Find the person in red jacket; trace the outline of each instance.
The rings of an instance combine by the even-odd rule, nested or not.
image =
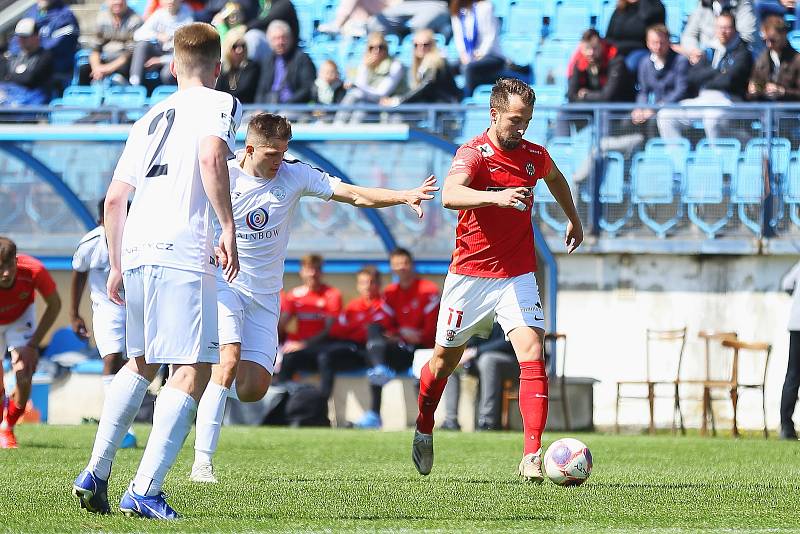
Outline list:
[[[7,409],[4,394],[2,365],[0,368],[0,448],[17,448],[17,443],[13,430],[16,423],[23,413],[31,392],[32,380],[38,361],[40,343],[52,326],[60,310],[61,304],[53,279],[42,263],[32,257],[17,253],[16,244],[10,239],[0,236],[0,356],[4,355],[7,349],[11,352],[12,368],[16,376],[16,385],[7,398]],[[34,294],[37,290],[46,302],[46,309],[37,327],[34,305]]]
[[[386,328],[377,327],[370,329],[367,345],[369,359],[373,366],[368,372],[371,395],[371,407],[354,426],[361,428],[381,428],[380,410],[382,395],[382,387],[398,373],[409,369],[413,361],[414,351],[418,348],[431,348],[434,344],[440,295],[436,284],[417,275],[411,253],[407,249],[397,248],[390,254],[389,263],[397,282],[387,286],[384,291],[385,308],[388,314]]]

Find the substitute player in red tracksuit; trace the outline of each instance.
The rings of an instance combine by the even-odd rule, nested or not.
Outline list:
[[[547,414],[548,388],[543,356],[544,318],[535,278],[536,264],[531,215],[533,186],[542,178],[568,218],[565,240],[569,254],[582,243],[583,233],[567,181],[552,161],[545,148],[521,139],[532,117],[535,95],[528,85],[516,79],[501,79],[494,85],[490,99],[490,126],[488,130],[460,147],[456,154],[443,188],[442,201],[445,208],[459,210],[455,248],[443,291],[433,356],[421,370],[418,417],[412,448],[412,458],[418,471],[424,475],[430,474],[433,463],[433,439],[434,413],[449,377],[459,362],[471,336],[489,337],[494,322],[499,323],[512,345],[520,365],[519,403],[524,429],[523,458],[519,466],[519,475],[526,481],[541,483],[543,479],[541,464],[541,437]]]
[[[38,361],[38,348],[42,340],[52,326],[60,310],[61,302],[51,275],[37,259],[17,253],[15,242],[0,236],[0,360],[8,349],[11,353],[13,370],[16,375],[16,385],[8,396],[5,410],[2,366],[0,366],[0,429],[0,448],[17,448],[17,443],[13,430],[16,423],[23,413],[31,392],[32,380]],[[34,305],[34,291],[39,292],[46,302],[46,310],[37,327]]]

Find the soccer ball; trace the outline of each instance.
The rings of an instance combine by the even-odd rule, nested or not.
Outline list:
[[[544,457],[544,466],[547,477],[557,485],[566,486],[577,486],[586,481],[592,470],[592,458],[591,453],[584,443],[576,439],[570,438],[564,438],[556,441],[549,446]]]

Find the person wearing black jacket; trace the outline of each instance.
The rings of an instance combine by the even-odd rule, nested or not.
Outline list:
[[[300,28],[296,9],[290,0],[266,0],[259,16],[255,19],[247,22],[248,30],[245,37],[248,45],[248,58],[260,63],[271,53],[266,37],[267,29],[273,21],[278,20],[285,22],[289,27],[295,40],[299,42]]]
[[[267,30],[267,38],[272,52],[261,64],[261,73],[256,94],[255,101],[259,103],[283,103],[287,104],[306,103],[311,102],[311,92],[316,76],[316,68],[308,55],[297,47],[295,39],[288,24],[281,20],[273,20]]]
[[[0,102],[4,105],[28,105],[45,104],[49,102],[52,88],[51,83],[53,72],[53,62],[51,53],[41,47],[38,26],[34,19],[24,18],[19,21],[15,29],[15,35],[19,43],[19,51],[15,53],[7,53],[0,63]]]
[[[605,38],[617,48],[619,56],[627,56],[634,51],[646,49],[646,36],[647,28],[654,24],[665,22],[665,8],[660,0],[617,0],[616,8],[610,19],[606,33]],[[636,65],[630,65],[631,70],[635,71]]]
[[[577,61],[569,78],[567,95],[570,102],[630,102],[635,100],[634,76],[627,68],[623,58],[619,56],[609,57],[608,48],[603,46],[603,42],[596,30],[590,29],[583,34],[579,47],[582,57],[586,61]]]
[[[247,46],[244,36],[246,30],[242,25],[231,30],[226,34],[222,44],[222,70],[215,89],[229,93],[238,98],[242,104],[249,104],[254,102],[261,71],[259,64],[247,59]]]
[[[697,118],[702,118],[706,135],[710,139],[717,138],[725,122],[724,117],[727,113],[724,108],[729,106],[734,102],[744,100],[753,63],[752,55],[746,43],[741,39],[736,31],[735,18],[730,12],[724,11],[716,18],[716,31],[719,47],[707,49],[700,61],[689,69],[688,78],[690,87],[699,93],[697,97],[681,101],[682,109],[661,109],[657,115],[658,127],[661,137],[669,138],[680,137],[682,128],[690,126]],[[689,110],[693,106],[717,106],[698,111]]]

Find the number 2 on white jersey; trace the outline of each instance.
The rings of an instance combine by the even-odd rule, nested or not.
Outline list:
[[[146,177],[149,178],[168,174],[168,163],[161,164],[161,154],[164,148],[165,143],[170,132],[175,119],[175,109],[169,109],[165,112],[160,113],[154,117],[149,126],[148,131],[148,135],[153,135],[156,131],[160,123],[162,118],[166,118],[166,127],[163,132],[163,134],[150,162]]]

